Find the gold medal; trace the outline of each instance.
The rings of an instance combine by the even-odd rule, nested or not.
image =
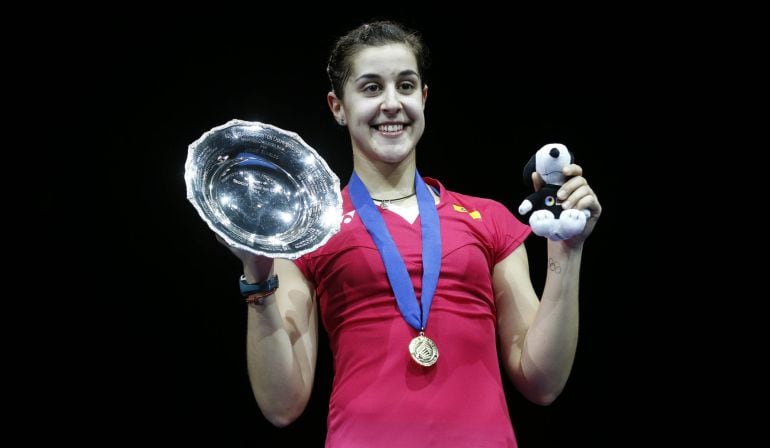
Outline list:
[[[436,363],[439,353],[436,344],[429,338],[425,337],[423,332],[419,332],[421,333],[411,341],[409,345],[409,350],[411,355],[415,362],[423,366],[428,367]]]

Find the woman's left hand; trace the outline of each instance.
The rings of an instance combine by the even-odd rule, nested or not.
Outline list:
[[[564,167],[562,172],[568,179],[557,192],[558,199],[562,201],[562,206],[565,210],[569,209],[588,210],[590,214],[583,232],[565,241],[571,244],[577,243],[581,243],[591,234],[596,223],[601,215],[602,208],[596,195],[589,185],[586,179],[582,176],[583,172],[582,167],[576,164],[571,164]],[[542,181],[539,176],[533,176],[536,191],[542,186]]]

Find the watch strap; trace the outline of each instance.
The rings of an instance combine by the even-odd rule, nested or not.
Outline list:
[[[239,283],[240,291],[243,296],[248,296],[252,294],[277,290],[279,284],[277,275],[270,276],[264,281],[252,284],[247,282],[245,276],[241,275]]]

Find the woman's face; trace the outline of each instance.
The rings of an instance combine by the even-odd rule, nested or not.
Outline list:
[[[351,74],[344,87],[344,98],[336,109],[332,106],[336,116],[343,119],[349,128],[353,149],[368,159],[389,163],[399,163],[413,151],[424,132],[425,124],[424,109],[427,96],[427,86],[423,86],[418,74],[417,62],[413,53],[405,44],[391,44],[383,46],[366,47],[352,57]]]

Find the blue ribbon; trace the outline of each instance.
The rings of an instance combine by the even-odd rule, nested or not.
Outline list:
[[[422,309],[419,308],[413,285],[403,260],[378,209],[373,202],[368,190],[354,171],[348,185],[350,196],[355,207],[367,230],[371,236],[381,256],[400,311],[409,325],[419,331],[424,331],[428,318],[430,308],[437,284],[441,265],[441,238],[439,218],[433,197],[418,172],[415,173],[415,187],[421,224],[423,275],[421,301]]]

